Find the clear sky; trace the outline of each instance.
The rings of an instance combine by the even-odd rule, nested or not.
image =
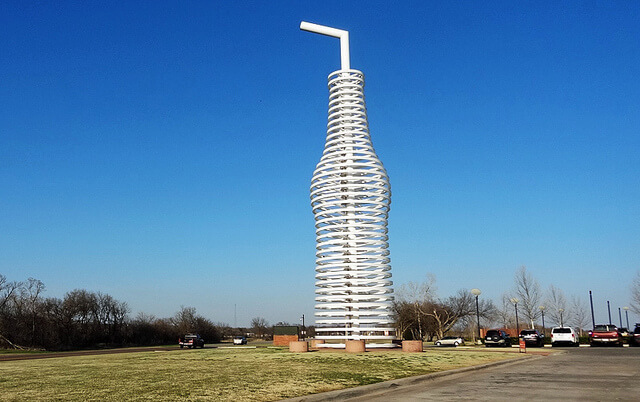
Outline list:
[[[325,76],[339,68],[339,41],[298,30],[301,19],[351,31],[351,65],[367,75],[366,95],[372,141],[389,174],[393,193],[389,224],[393,279],[397,286],[435,273],[440,297],[474,286],[496,301],[512,286],[515,269],[524,264],[545,289],[551,284],[588,301],[588,290],[593,290],[597,321],[606,321],[606,299],[615,308],[629,304],[629,281],[640,268],[640,7],[636,1],[498,2],[444,1],[356,1],[194,2],[2,1],[0,11],[0,272],[13,281],[35,276],[47,285],[46,296],[60,297],[75,287],[104,292],[129,303],[133,314],[142,311],[162,317],[173,315],[184,304],[211,319],[232,324],[245,325],[257,315],[273,323],[313,316],[315,233],[309,198],[309,179],[323,151],[328,97]]]

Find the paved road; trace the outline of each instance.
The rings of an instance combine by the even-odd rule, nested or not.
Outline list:
[[[25,360],[68,357],[77,356],[84,356],[108,354],[129,353],[146,352],[167,351],[180,350],[179,346],[168,346],[166,347],[138,347],[92,350],[83,350],[59,352],[25,353],[0,353],[0,362],[6,361]],[[205,348],[255,348],[259,346],[271,345],[271,342],[252,342],[252,345],[235,346],[230,343],[205,344]],[[185,352],[190,349],[184,348]],[[198,347],[194,350],[200,350]]]
[[[77,356],[84,356],[108,354],[126,353],[147,352],[177,350],[177,347],[146,347],[144,348],[119,348],[115,349],[93,350],[70,351],[66,352],[53,352],[31,353],[16,353],[0,354],[0,362],[4,361],[27,360],[68,357]]]
[[[532,399],[550,401],[571,401],[575,400],[604,401],[616,400],[633,401],[640,400],[640,348],[567,348],[566,353],[556,354],[521,363],[499,366],[432,380],[415,385],[403,386],[377,393],[344,400],[351,401],[400,401],[507,400],[514,401]]]

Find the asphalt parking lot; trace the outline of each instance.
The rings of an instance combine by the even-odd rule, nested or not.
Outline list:
[[[414,385],[392,387],[377,393],[344,400],[353,401],[400,401],[505,400],[516,401],[532,399],[550,401],[562,400],[571,401],[640,400],[640,348],[588,347],[584,348],[553,348],[561,349],[563,353],[554,353],[548,356],[540,356],[526,361],[447,376],[430,380]]]

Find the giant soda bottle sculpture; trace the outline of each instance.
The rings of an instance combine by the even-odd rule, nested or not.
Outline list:
[[[391,192],[387,174],[372,145],[369,133],[364,94],[364,75],[361,71],[350,69],[348,32],[302,21],[300,29],[340,38],[341,50],[341,69],[328,75],[329,100],[327,134],[324,152],[313,174],[311,188],[311,202],[316,224],[316,338],[329,341],[326,346],[343,348],[345,340],[383,340],[396,339],[391,310],[392,294],[387,224]]]

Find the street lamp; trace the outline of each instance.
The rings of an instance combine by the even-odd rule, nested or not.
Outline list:
[[[563,315],[564,309],[560,308],[561,309],[558,309],[559,314],[560,312],[560,325],[561,323],[560,327],[561,327],[565,326],[563,324]]]
[[[629,307],[626,306],[622,308],[625,310],[626,319],[627,329],[629,330],[630,327],[629,326],[628,313]]]
[[[481,338],[480,330],[479,309],[479,305],[478,298],[481,293],[480,289],[475,288],[470,291],[474,296],[475,294],[476,307],[477,325],[478,339],[478,343],[480,344],[482,343]]]
[[[595,319],[593,303],[592,292],[590,289],[589,294],[591,308],[591,312],[593,329],[595,328]]]
[[[610,307],[610,303],[611,302],[607,301],[608,314],[609,320],[609,325],[612,325],[611,314]]]
[[[544,314],[545,306],[539,306],[539,310],[541,311],[542,319],[542,325],[543,335],[545,335],[545,329]]]
[[[300,319],[302,322],[302,332],[303,340],[306,340],[305,320],[305,316],[303,313]]]
[[[622,320],[621,309],[620,307],[618,308],[619,312],[619,317],[620,327],[624,326],[623,325]]]
[[[518,314],[517,305],[519,301],[519,299],[515,298],[511,298],[510,300],[514,305],[515,309],[516,323],[516,333],[517,331],[516,337],[518,337],[519,339],[520,334],[519,327]]]

